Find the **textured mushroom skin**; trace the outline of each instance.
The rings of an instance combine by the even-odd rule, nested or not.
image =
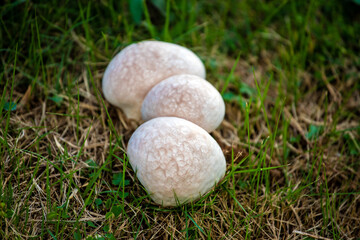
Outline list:
[[[158,204],[165,206],[174,206],[197,198],[209,191],[225,174],[226,164],[224,156],[220,147],[214,139],[203,129],[189,121],[174,117],[161,117],[150,120],[141,125],[134,133],[130,139],[128,144],[127,151],[130,163],[136,173],[139,180],[150,194],[151,198]]]
[[[143,120],[146,121],[157,117],[172,116],[186,119],[198,125],[207,131],[210,132],[216,129],[223,120],[225,112],[225,104],[219,92],[207,81],[195,75],[182,74],[170,77],[162,81],[153,87],[146,96],[143,102],[141,111]]]
[[[157,41],[144,41],[130,45],[117,54],[110,62],[105,71],[102,82],[102,86],[105,98],[112,104],[122,109],[128,118],[140,120],[141,116],[140,110],[143,99],[152,87],[161,81],[173,75],[182,74],[192,74],[205,78],[205,67],[199,58],[191,51],[186,48],[175,44]]]

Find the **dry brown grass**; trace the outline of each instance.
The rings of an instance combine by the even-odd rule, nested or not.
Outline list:
[[[269,150],[266,157],[272,166],[284,166],[270,171],[269,180],[271,185],[268,193],[262,179],[257,190],[251,181],[254,175],[250,173],[236,174],[222,183],[208,196],[197,203],[176,208],[164,208],[156,206],[147,198],[141,199],[146,194],[129,165],[125,166],[126,179],[131,181],[124,191],[129,193],[122,204],[123,210],[118,216],[105,217],[110,210],[103,205],[98,207],[92,202],[96,197],[105,201],[112,196],[100,193],[118,189],[111,182],[113,173],[124,171],[124,163],[113,156],[123,157],[128,139],[139,124],[129,120],[118,110],[106,103],[102,105],[97,98],[97,92],[101,92],[100,86],[102,71],[93,72],[97,89],[93,88],[87,72],[85,68],[77,80],[77,87],[72,94],[79,93],[79,102],[64,95],[60,105],[38,97],[36,93],[43,89],[15,89],[14,97],[21,100],[17,110],[11,113],[7,136],[2,135],[9,145],[9,151],[3,157],[3,190],[12,189],[11,207],[14,211],[11,218],[2,218],[2,231],[6,239],[29,239],[43,233],[45,228],[54,233],[60,225],[60,238],[72,238],[75,225],[88,236],[104,233],[103,227],[107,225],[115,238],[132,238],[136,235],[140,239],[165,238],[182,239],[186,237],[207,238],[245,239],[247,235],[260,239],[303,239],[307,237],[317,239],[356,239],[360,234],[360,222],[359,167],[358,158],[343,154],[346,142],[334,136],[334,132],[358,126],[360,104],[358,91],[346,94],[354,85],[355,79],[343,83],[340,79],[331,84],[326,81],[326,73],[322,76],[327,89],[317,89],[312,84],[312,76],[306,73],[300,73],[309,92],[301,98],[297,106],[285,104],[282,124],[288,122],[288,136],[300,136],[300,140],[293,143],[287,140],[286,145],[289,150],[288,161],[284,162],[283,141],[281,133],[275,140],[275,149],[271,158]],[[246,139],[239,138],[238,131],[244,127],[244,113],[236,103],[227,103],[227,115],[221,127],[212,134],[222,147],[227,157],[229,174],[233,166],[231,156],[233,149],[235,165],[249,154]],[[250,137],[252,156],[245,164],[256,164],[259,159],[256,155],[265,152],[255,144],[263,141],[270,132],[263,117],[259,114],[260,102],[256,101],[250,111]],[[91,158],[100,166],[110,163],[100,174],[90,191],[85,190],[92,178],[88,174],[91,170],[87,162]],[[251,65],[242,60],[234,73],[250,85],[254,86],[253,74],[247,72]],[[271,114],[278,86],[274,83],[265,102],[266,110]],[[315,141],[305,136],[310,126],[325,125],[324,129]],[[256,61],[256,75],[261,78],[271,66],[270,61],[266,64]],[[65,217],[56,214],[49,217],[63,203],[67,209]],[[348,130],[349,135],[355,139],[360,139],[355,130]],[[354,116],[342,116],[339,111],[353,112]],[[115,140],[115,134],[111,128],[110,119],[119,138]],[[229,65],[225,60],[222,68],[227,71]],[[313,171],[312,179],[307,179],[309,171]],[[277,116],[268,114],[270,122]],[[85,202],[91,191],[90,204]],[[89,227],[87,221],[94,223],[96,227]],[[326,110],[323,105],[326,98],[328,102]],[[343,70],[335,69],[336,72],[349,70],[345,66]],[[23,77],[19,73],[15,79]],[[109,112],[109,120],[105,107]]]

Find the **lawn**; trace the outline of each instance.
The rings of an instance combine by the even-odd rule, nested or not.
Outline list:
[[[253,0],[196,1],[192,0],[72,1],[44,1],[8,0],[0,6],[0,97],[0,239],[269,239],[360,239],[360,2],[356,0],[281,0],[277,1]],[[206,195],[194,202],[176,207],[164,207],[154,204],[136,177],[126,155],[126,146],[131,135],[140,123],[127,119],[121,111],[112,106],[104,99],[101,87],[102,76],[109,61],[122,49],[132,43],[148,39],[153,39],[175,43],[187,47],[199,56],[206,66],[208,80],[218,89],[226,103],[225,119],[218,129],[211,134],[220,145],[226,157],[227,167],[224,179]]]

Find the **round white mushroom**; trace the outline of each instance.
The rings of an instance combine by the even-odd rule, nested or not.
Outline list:
[[[162,81],[153,87],[146,96],[143,102],[141,111],[143,120],[146,121],[153,118],[167,116],[172,116],[186,119],[198,125],[207,131],[210,132],[216,129],[223,120],[225,112],[225,104],[219,92],[207,81],[195,75],[182,74],[170,77]]]
[[[199,58],[191,51],[184,47],[175,44],[157,41],[145,41],[133,44],[125,48],[113,58],[107,67],[102,80],[102,86],[105,98],[112,104],[122,109],[128,118],[140,120],[141,116],[140,110],[143,99],[152,87],[161,81],[173,75],[182,74],[193,74],[205,78],[205,67]]]
[[[172,117],[159,117],[146,122],[139,127],[130,138],[127,148],[127,152],[130,164],[136,173],[138,178],[150,195],[151,198],[158,204],[165,206],[173,206],[195,200],[202,195],[206,193],[224,176],[226,167],[225,158],[221,149],[217,143],[204,129],[189,121],[180,118]]]

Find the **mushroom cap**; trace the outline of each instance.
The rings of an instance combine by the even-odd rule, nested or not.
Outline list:
[[[225,174],[226,164],[225,158],[221,149],[217,143],[204,129],[189,121],[180,118],[172,117],[159,117],[146,122],[139,127],[130,138],[127,148],[127,152],[130,164],[136,173],[138,178],[150,195],[153,200],[158,204],[165,206],[173,206],[194,200],[209,191]]]
[[[172,116],[186,119],[198,125],[207,131],[210,132],[216,129],[221,123],[225,114],[225,104],[219,92],[207,81],[195,75],[182,74],[170,77],[154,86],[147,94],[143,102],[141,111],[143,120],[146,121],[157,117]]]
[[[143,99],[151,88],[161,81],[171,76],[184,73],[196,75],[205,78],[205,68],[202,62],[193,52],[186,48],[175,44],[158,41],[142,41],[128,46],[118,53],[110,62],[105,71],[102,82],[102,88],[106,99],[112,104],[122,109],[128,118],[140,120],[141,116],[140,110]]]

